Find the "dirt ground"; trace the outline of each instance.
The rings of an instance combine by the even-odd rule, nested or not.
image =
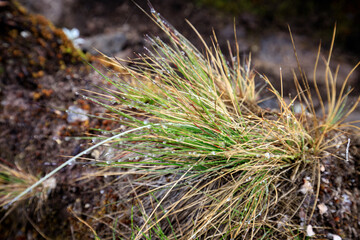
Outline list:
[[[142,52],[148,44],[144,39],[146,34],[164,36],[154,24],[150,24],[147,16],[130,1],[77,1],[63,0],[53,13],[51,8],[45,8],[56,25],[54,26],[44,18],[30,15],[25,10],[9,1],[0,1],[0,28],[5,30],[0,37],[0,162],[12,167],[16,165],[37,176],[43,176],[72,156],[87,148],[89,141],[77,138],[95,133],[91,128],[113,129],[114,123],[93,118],[82,121],[71,122],[66,111],[70,106],[75,106],[93,115],[105,112],[99,107],[78,95],[83,89],[95,91],[97,86],[106,84],[102,78],[83,62],[70,42],[57,27],[77,28],[83,38],[105,33],[120,32],[124,33],[126,41],[121,50],[111,54],[122,57],[133,57],[135,52]],[[111,179],[98,178],[91,181],[75,182],[78,178],[92,167],[84,164],[74,164],[63,169],[56,176],[57,187],[50,192],[46,201],[35,199],[21,205],[0,221],[0,239],[91,239],[91,232],[67,210],[69,206],[84,219],[92,225],[98,233],[105,232],[103,223],[97,223],[94,219],[105,211],[101,206],[115,198],[111,191],[105,191],[99,186],[106,186]],[[341,140],[332,152],[340,158],[329,156],[322,158],[323,170],[320,185],[319,201],[326,204],[328,211],[322,215],[316,209],[313,222],[318,228],[314,230],[323,239],[334,239],[332,234],[340,235],[344,239],[360,239],[360,135],[358,130],[339,139]],[[216,31],[223,48],[227,45],[225,39],[232,39],[233,18],[214,9],[202,7],[191,2],[172,0],[163,5],[161,1],[152,1],[155,8],[197,46],[201,46],[200,42],[189,26],[183,21],[187,17],[203,36],[210,36],[213,27]],[[264,72],[283,63],[282,57],[277,63],[275,57],[269,60],[268,56],[273,54],[278,45],[271,45],[283,39],[285,26],[265,24],[251,14],[243,14],[236,20],[238,37],[244,36],[242,53],[254,52],[253,58],[259,72]],[[334,52],[341,57],[334,60],[344,66],[345,71],[360,59],[348,49],[341,49]],[[346,151],[347,136],[351,139],[350,156],[349,161],[344,161],[342,156]],[[25,7],[40,12],[45,11],[29,1],[22,1]],[[312,46],[318,44],[306,44],[302,53],[306,57],[313,50]],[[354,86],[359,85],[360,79],[356,72],[350,82]],[[360,120],[358,108],[351,117],[352,120]],[[288,82],[286,93],[293,93],[292,83]],[[277,69],[269,73],[274,80],[278,78]],[[100,67],[91,55],[87,55],[87,60]],[[299,36],[300,43],[308,42],[309,38]],[[140,1],[141,8],[148,9],[145,1]],[[310,198],[304,203],[303,208],[314,200]],[[359,94],[358,86],[351,98]],[[290,81],[291,74],[284,77],[285,81]],[[306,210],[300,208],[298,218],[301,219],[301,213]],[[0,217],[4,216],[6,211],[2,210]]]

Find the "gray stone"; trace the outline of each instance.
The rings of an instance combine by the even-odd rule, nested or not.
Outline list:
[[[99,51],[104,54],[109,56],[113,55],[122,51],[127,41],[126,35],[121,32],[115,32],[113,33],[108,33],[96,35],[88,38],[84,38],[84,43],[80,44],[81,49],[82,49],[91,53],[95,55],[99,54],[98,50]]]
[[[58,25],[61,23],[65,10],[65,8],[71,8],[71,5],[73,1],[65,0],[19,0],[20,3],[29,10],[34,13],[43,15],[44,16],[56,25]]]
[[[260,40],[257,46],[258,48],[252,59],[256,69],[266,75],[274,76],[275,80],[280,80],[280,69],[281,67],[283,79],[289,83],[293,77],[293,69],[299,78],[297,62],[294,52],[293,46],[289,34],[278,32],[273,32],[267,36],[263,36]],[[314,68],[318,51],[318,44],[307,37],[301,36],[294,36],[296,50],[301,67],[310,82],[313,82],[313,76]],[[330,63],[331,70],[333,75],[338,64],[340,66],[337,81],[337,87],[340,87],[353,67],[357,63],[351,63],[343,59],[336,58],[338,57],[334,53]],[[320,87],[325,86],[326,70],[326,66],[323,59],[327,59],[328,53],[328,49],[322,49],[316,72],[316,80]],[[358,70],[349,78],[348,85],[354,86],[359,75]]]

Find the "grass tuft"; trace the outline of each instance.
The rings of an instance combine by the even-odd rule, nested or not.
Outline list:
[[[105,154],[96,159],[99,170],[93,174],[88,174],[84,178],[115,175],[114,185],[121,200],[107,205],[121,208],[104,216],[115,221],[109,225],[113,239],[117,233],[126,239],[250,239],[288,238],[299,239],[307,235],[295,216],[307,195],[300,194],[301,177],[312,172],[310,181],[313,186],[318,181],[315,193],[319,193],[320,180],[319,159],[330,146],[332,132],[347,126],[343,122],[359,103],[360,98],[349,108],[346,100],[350,92],[344,90],[353,68],[338,93],[336,87],[338,67],[334,74],[329,70],[333,41],[328,59],[324,61],[326,65],[326,105],[316,83],[316,70],[320,55],[320,47],[315,65],[314,76],[315,89],[321,104],[322,116],[317,116],[307,78],[299,64],[300,80],[294,75],[298,95],[287,104],[282,96],[266,77],[251,70],[251,59],[242,64],[236,40],[233,50],[229,45],[229,58],[225,57],[214,33],[209,46],[193,26],[189,23],[203,44],[201,51],[196,48],[152,8],[149,16],[168,36],[167,41],[156,37],[147,37],[152,47],[135,59],[127,60],[105,57],[104,61],[120,72],[114,72],[114,78],[102,75],[112,86],[98,93],[92,92],[91,100],[106,108],[110,112],[106,117],[117,121],[125,126],[125,131],[115,130],[109,132],[112,136],[98,136],[101,141],[63,164],[25,190],[9,203],[15,202],[68,164],[97,147],[106,144],[113,154]],[[278,112],[264,110],[257,106],[258,92],[255,86],[255,79],[258,75],[265,82],[278,101],[280,108]],[[299,114],[293,111],[294,102],[299,100],[302,110]],[[309,222],[316,205],[316,201],[307,216]],[[95,229],[79,218],[97,236]]]
[[[360,64],[360,62],[357,63],[342,82],[340,92],[337,88],[339,66],[336,67],[335,71],[331,70],[330,64],[336,33],[336,25],[334,28],[332,40],[328,57],[327,58],[323,57],[323,61],[326,67],[324,80],[326,92],[324,97],[320,92],[316,77],[317,69],[319,63],[321,50],[321,45],[319,45],[317,56],[314,67],[313,78],[314,87],[316,92],[316,96],[319,100],[321,112],[321,117],[317,112],[314,107],[313,97],[311,93],[308,80],[300,65],[297,55],[293,38],[289,27],[290,34],[301,79],[299,81],[294,73],[294,80],[297,88],[298,96],[302,109],[300,118],[306,129],[315,141],[314,144],[314,152],[319,154],[332,147],[329,143],[334,139],[326,139],[327,135],[334,130],[337,131],[346,128],[354,128],[358,129],[360,128],[352,124],[356,122],[348,123],[343,123],[346,119],[357,107],[360,101],[360,96],[352,103],[348,102],[348,97],[352,90],[353,89],[347,88],[348,79]],[[312,116],[310,120],[308,116]]]
[[[133,60],[122,60],[107,58],[106,63],[112,65],[123,73],[122,77],[115,79],[104,76],[116,89],[102,89],[105,93],[94,93],[92,100],[103,106],[113,113],[113,118],[132,128],[146,127],[111,142],[111,147],[120,150],[114,159],[99,160],[99,165],[113,169],[117,167],[121,169],[116,175],[134,175],[133,183],[140,187],[132,189],[128,197],[136,195],[141,207],[136,207],[140,220],[136,222],[132,216],[132,239],[139,239],[145,236],[165,234],[161,239],[193,239],[211,237],[220,239],[237,238],[258,238],[281,232],[273,226],[287,215],[293,215],[297,199],[289,200],[286,196],[294,193],[296,188],[290,178],[298,173],[299,167],[311,162],[312,147],[316,141],[282,97],[272,88],[280,103],[281,109],[279,113],[266,111],[256,105],[257,93],[255,87],[255,73],[250,70],[250,60],[244,65],[240,64],[239,48],[235,43],[235,51],[230,50],[230,61],[225,57],[218,45],[215,33],[209,47],[193,26],[189,23],[203,43],[203,52],[199,51],[156,12],[153,8],[151,18],[169,37],[167,42],[157,37],[147,37],[152,46],[145,54],[138,54],[138,58]],[[287,221],[286,233],[295,232],[300,228]],[[149,195],[154,196],[156,203],[149,200]],[[263,75],[266,83],[271,84]]]
[[[28,173],[17,167],[12,168],[7,166],[3,164],[0,164],[0,207],[4,207],[14,198],[22,192],[28,187],[37,182],[38,178]],[[28,199],[36,195],[38,191],[34,191],[23,196],[20,200]]]

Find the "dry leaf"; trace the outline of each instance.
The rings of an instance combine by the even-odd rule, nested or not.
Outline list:
[[[327,207],[324,203],[322,203],[318,205],[318,208],[321,215],[322,215],[327,212],[328,208]]]
[[[100,156],[100,151],[98,150],[94,150],[91,154],[91,156],[95,158],[95,160],[98,160]]]
[[[341,240],[343,239],[339,236],[338,235],[329,233],[328,235],[329,239],[336,240]]]
[[[325,167],[322,163],[320,166],[320,171],[323,172],[325,171]]]
[[[57,184],[56,178],[52,177],[48,179],[44,181],[43,180],[42,186],[43,184],[43,187],[49,190],[52,190],[56,188]]]
[[[334,240],[341,240],[343,239],[339,236],[334,234],[332,235],[333,239]]]
[[[315,235],[315,231],[314,233],[313,229],[311,225],[308,225],[306,229],[307,236],[310,237],[314,236]]]
[[[311,184],[308,180],[304,179],[304,183],[301,188],[300,191],[300,192],[304,194],[311,193],[313,192],[313,189]]]

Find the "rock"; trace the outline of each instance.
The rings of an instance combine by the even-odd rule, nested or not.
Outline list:
[[[244,27],[236,25],[236,35],[237,41],[239,48],[239,50],[242,54],[243,52],[248,53],[250,50],[249,36],[247,36],[247,33]],[[234,40],[235,35],[234,34],[234,25],[232,24],[227,24],[220,32],[219,36],[223,39],[229,40],[231,44]],[[224,41],[221,45],[224,49],[228,48],[227,42]]]
[[[68,123],[73,123],[79,121],[81,122],[86,121],[89,119],[87,115],[87,111],[84,110],[76,106],[70,106],[67,111],[68,114],[67,119]]]
[[[68,1],[66,0],[55,0],[57,1],[51,0],[20,0],[19,2],[27,9],[34,13],[40,14],[44,16],[56,25],[60,22],[63,15],[64,9],[64,7],[68,5]]]
[[[276,98],[273,97],[273,98],[262,100],[258,103],[258,106],[262,107],[260,108],[269,109],[279,109],[279,104]]]
[[[297,62],[289,34],[280,32],[273,32],[263,37],[259,41],[255,55],[252,59],[256,69],[267,76],[273,76],[274,81],[280,82],[280,67],[282,70],[282,75],[285,82],[293,80],[293,75],[292,71],[294,69],[299,78]],[[301,67],[310,82],[313,82],[313,72],[318,50],[318,44],[309,38],[304,36],[299,36],[293,35],[295,43],[296,50]],[[338,59],[335,53],[330,61],[333,74],[334,74],[336,68],[339,64],[340,66],[338,75],[337,86],[339,89],[347,76],[356,63],[350,63],[344,59]],[[322,48],[316,74],[317,82],[320,88],[325,85],[325,76],[326,64],[325,66],[322,56],[327,60],[328,49]],[[358,71],[354,71],[347,84],[352,86],[356,85],[356,79],[358,79],[359,75]]]
[[[122,51],[127,41],[126,35],[121,32],[116,32],[112,33],[108,33],[96,35],[88,38],[84,38],[84,42],[78,45],[85,51],[87,51],[95,55],[99,55],[99,51],[104,54],[110,56]]]

